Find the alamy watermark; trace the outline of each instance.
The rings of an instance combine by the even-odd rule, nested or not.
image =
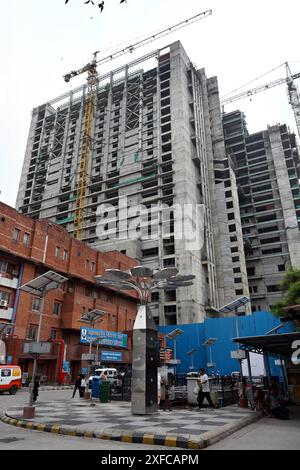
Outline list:
[[[118,206],[104,203],[98,206],[96,214],[97,216],[97,222],[96,233],[99,240],[123,241],[128,240],[146,240],[169,239],[173,236],[176,241],[183,241],[185,250],[200,250],[204,243],[205,209],[204,205],[200,204],[173,204],[172,206],[162,203],[148,205],[131,203],[128,196],[119,197]]]

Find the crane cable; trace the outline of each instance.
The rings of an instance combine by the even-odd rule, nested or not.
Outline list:
[[[233,91],[227,93],[221,97],[221,100],[226,97],[229,96],[247,86],[252,83],[269,74],[283,66],[285,66],[287,62],[285,62],[281,64],[270,70],[250,81],[246,83],[234,90],[231,90]]]

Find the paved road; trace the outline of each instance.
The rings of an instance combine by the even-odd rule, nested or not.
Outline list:
[[[120,451],[125,449],[140,450],[158,450],[162,451],[175,448],[171,447],[154,446],[139,444],[129,444],[118,442],[100,440],[96,439],[80,438],[28,430],[23,429],[0,422],[0,450],[51,450],[55,449],[60,450],[113,450]],[[29,394],[24,391],[20,391],[15,396],[5,395],[0,395],[0,408],[5,410],[12,406],[23,405]],[[66,393],[71,395],[71,391],[48,391],[43,393],[43,401],[53,402],[53,401],[66,398]]]
[[[267,418],[263,419],[242,429],[219,442],[209,447],[207,450],[291,450],[300,450],[300,411],[299,407],[290,407],[290,420],[285,421],[277,420],[279,419]]]

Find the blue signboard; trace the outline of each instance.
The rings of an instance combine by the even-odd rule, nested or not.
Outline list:
[[[62,368],[63,372],[71,373],[70,372],[70,362],[66,361],[63,362],[63,366]]]
[[[88,368],[83,368],[82,367],[81,372],[83,375],[87,375],[88,373]]]
[[[9,355],[7,357],[7,364],[13,364],[13,356]]]
[[[112,362],[122,362],[122,352],[116,351],[101,351],[101,361]]]
[[[127,335],[116,332],[104,330],[94,329],[87,327],[80,327],[80,342],[85,344],[89,344],[91,342],[97,342],[94,340],[98,339],[98,344],[100,345],[127,348]]]

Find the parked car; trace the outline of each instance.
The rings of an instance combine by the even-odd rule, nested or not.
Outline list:
[[[7,390],[11,395],[15,395],[19,388],[21,388],[21,384],[22,376],[20,367],[16,365],[0,365],[0,395]]]

